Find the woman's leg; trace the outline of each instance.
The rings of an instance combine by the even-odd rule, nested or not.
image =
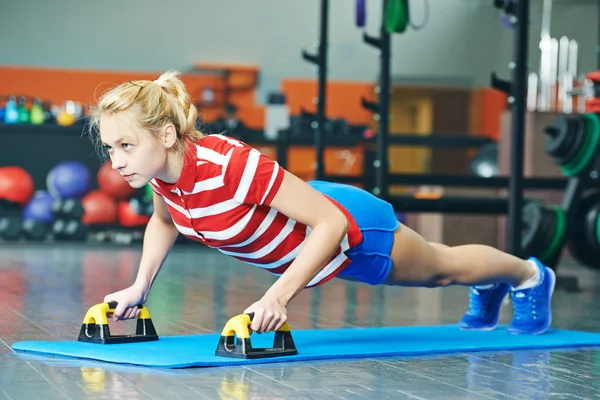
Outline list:
[[[394,242],[391,252],[393,267],[384,284],[390,285],[435,287],[453,285],[484,285],[503,282],[517,287],[529,279],[536,273],[536,267],[529,262],[489,246],[476,244],[451,247],[441,244],[428,242],[409,227],[401,224],[394,234]]]

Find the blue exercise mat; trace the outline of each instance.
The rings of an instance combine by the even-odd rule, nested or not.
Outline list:
[[[312,360],[393,356],[403,356],[467,352],[590,347],[600,346],[600,334],[566,330],[550,330],[542,335],[512,335],[502,326],[493,331],[460,331],[457,325],[436,326],[361,328],[291,331],[298,351],[298,355],[249,360],[218,357],[214,355],[221,334],[205,334],[182,336],[165,336],[154,342],[103,345],[70,341],[55,342],[49,341],[26,341],[13,344],[13,351],[50,356],[57,356],[160,368],[207,367]],[[251,335],[253,347],[272,347],[274,334]]]

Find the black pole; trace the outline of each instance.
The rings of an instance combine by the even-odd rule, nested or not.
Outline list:
[[[315,179],[323,179],[324,175],[324,165],[323,156],[324,150],[323,137],[325,133],[326,119],[326,94],[327,66],[328,30],[329,4],[329,0],[321,0],[320,19],[320,28],[319,47],[317,55],[310,54],[303,50],[302,55],[305,60],[318,66],[318,90],[316,119],[313,123],[311,127],[314,131],[314,143],[316,152],[315,169]]]
[[[598,28],[597,33],[598,37],[597,48],[597,68],[600,69],[600,0],[598,0],[597,8],[598,14],[598,22],[597,24]]]
[[[380,43],[381,56],[380,63],[379,96],[379,105],[378,110],[379,122],[378,120],[379,131],[376,137],[377,147],[377,160],[375,161],[376,173],[376,182],[375,193],[379,198],[388,199],[388,175],[389,171],[388,152],[389,121],[390,93],[391,88],[390,81],[391,44],[390,35],[385,28],[385,18],[382,17]],[[386,1],[382,1],[383,7],[383,11],[382,16],[385,15],[386,5]]]
[[[508,212],[507,227],[507,251],[512,254],[518,256],[522,255],[521,238],[523,195],[524,182],[523,171],[524,159],[525,99],[526,94],[527,74],[529,15],[530,4],[529,0],[520,0],[517,4],[517,22],[515,38],[515,61],[516,65],[513,71],[512,100],[512,126],[510,150],[511,150]]]
[[[327,71],[328,67],[327,62],[328,32],[329,0],[321,0],[321,9],[320,34],[318,56],[318,88],[317,119],[317,125],[315,129],[316,164],[315,171],[315,179],[319,180],[323,179],[324,173],[324,152],[323,137],[325,133],[326,115],[326,89]]]

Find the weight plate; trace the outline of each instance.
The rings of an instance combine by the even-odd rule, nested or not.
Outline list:
[[[569,234],[566,241],[567,242],[567,246],[572,256],[580,263],[587,266],[592,266],[596,264],[597,260],[592,252],[590,252],[586,244],[587,241],[584,239],[585,231],[585,222],[586,216],[591,207],[600,201],[600,189],[596,188],[588,191],[583,194],[575,212],[572,220],[569,221]]]
[[[584,127],[585,125],[584,134],[580,146],[577,150],[573,157],[564,163],[560,164],[560,168],[565,175],[569,176],[573,176],[576,174],[574,172],[576,167],[580,164],[583,158],[587,148],[591,145],[592,138],[590,129],[585,122]]]
[[[538,238],[541,228],[543,204],[541,201],[531,200],[532,201],[527,201],[523,207],[522,214],[522,222],[523,228],[521,246],[524,251],[529,255],[533,255],[538,249],[539,238]]]
[[[548,220],[552,219],[554,220],[553,233],[549,243],[545,250],[541,253],[540,258],[542,262],[546,263],[554,257],[560,250],[562,248],[566,230],[566,217],[564,211],[560,207],[556,206],[552,206],[551,210],[554,215],[554,218],[548,218]]]
[[[576,176],[586,169],[589,165],[596,153],[600,139],[600,120],[597,114],[593,113],[585,114],[586,122],[586,135],[583,145],[576,158],[564,168],[561,168],[567,176]]]
[[[582,119],[577,117],[559,116],[554,120],[552,125],[545,127],[544,131],[543,131],[546,136],[545,146],[547,153],[556,158],[563,157],[568,151],[578,130],[579,126],[577,125],[583,125]]]
[[[555,119],[554,124],[543,129],[546,136],[546,152],[551,155],[558,165],[564,165],[571,162],[581,148],[586,132],[585,118],[581,116],[570,117],[564,116],[560,116]]]
[[[595,203],[587,213],[585,219],[584,236],[582,239],[586,244],[590,253],[595,260],[593,264],[586,265],[589,267],[595,269],[600,269],[600,244],[597,239],[597,225],[598,217],[600,213],[600,203]]]
[[[600,213],[599,213],[596,218],[596,231],[595,240],[599,245],[600,247]]]
[[[560,166],[573,159],[582,145],[584,140],[586,136],[586,123],[584,118],[578,117],[576,121],[574,129],[571,133],[571,144],[567,152],[563,156],[555,158]]]

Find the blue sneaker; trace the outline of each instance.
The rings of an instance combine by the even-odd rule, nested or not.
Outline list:
[[[513,318],[512,322],[508,328],[509,332],[515,334],[527,334],[536,335],[544,333],[550,327],[552,319],[551,310],[551,302],[556,280],[555,273],[550,268],[546,267],[538,260],[532,257],[528,260],[533,260],[540,270],[540,281],[537,286],[530,288],[516,291],[511,289],[511,294],[514,310]]]
[[[459,328],[463,330],[492,330],[496,328],[499,319],[500,309],[502,302],[509,290],[509,285],[504,283],[498,283],[495,287],[488,289],[478,289],[471,286],[469,306],[468,310],[459,323]]]

